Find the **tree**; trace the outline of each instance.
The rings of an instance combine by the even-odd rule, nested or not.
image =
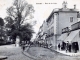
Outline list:
[[[25,37],[27,37],[27,39],[28,39],[32,38],[29,36],[32,36],[32,31],[33,33],[32,26],[30,24],[26,23],[26,25],[23,25],[23,24],[25,20],[29,20],[33,18],[32,14],[34,11],[34,10],[33,6],[29,4],[24,0],[15,0],[12,6],[7,9],[7,13],[8,15],[5,19],[7,23],[6,26],[8,29],[7,30],[7,34],[11,36],[12,38],[16,38],[17,34],[18,35],[22,36],[23,40],[25,38],[26,39]],[[28,33],[29,33],[29,34],[28,35]],[[23,37],[24,37],[24,38],[23,38]]]
[[[0,19],[0,39],[5,39],[6,35],[5,36],[4,25],[4,21],[1,17]]]
[[[29,4],[24,0],[15,0],[12,6],[7,9],[7,12],[9,16],[10,17],[16,22],[13,24],[16,24],[16,28],[19,29],[20,25],[22,25],[25,20],[29,20],[28,17],[29,15],[31,20],[32,16],[31,13],[35,12],[34,11],[33,6]]]
[[[16,36],[20,36],[21,41],[25,41],[25,42],[29,41],[30,42],[31,37],[32,39],[32,33],[34,33],[33,28],[32,30],[32,25],[31,25],[27,23],[28,24],[20,26],[20,29],[18,30],[15,29],[15,30],[8,31],[11,33],[9,33],[12,39],[15,41],[16,37]]]
[[[28,22],[28,24],[21,26],[20,31],[24,33],[21,33],[23,40],[25,40],[26,41],[27,39],[29,42],[32,36],[32,32],[33,34],[34,32],[32,29],[32,24],[31,26]]]
[[[4,34],[3,31],[4,22],[2,18],[0,18],[0,37],[1,39]]]

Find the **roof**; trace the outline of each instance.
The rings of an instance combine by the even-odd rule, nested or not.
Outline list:
[[[53,14],[53,10],[47,19],[46,21],[47,23],[52,16]]]
[[[48,22],[54,13],[63,12],[69,12],[74,13],[78,13],[80,12],[75,9],[71,9],[65,8],[67,9],[61,8],[57,8],[53,10],[50,15],[47,19],[46,22]]]

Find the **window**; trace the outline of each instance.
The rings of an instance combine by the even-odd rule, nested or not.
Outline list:
[[[73,17],[70,17],[70,22],[73,22]]]

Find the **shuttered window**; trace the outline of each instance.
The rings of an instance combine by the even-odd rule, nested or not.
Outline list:
[[[70,22],[73,22],[73,17],[70,17]]]

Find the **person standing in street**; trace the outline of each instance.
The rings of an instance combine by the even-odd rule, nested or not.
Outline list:
[[[25,49],[25,46],[23,44],[22,48],[24,52]]]
[[[71,52],[71,44],[69,44],[69,52]]]
[[[69,48],[69,41],[67,41],[66,46],[66,52],[68,52]]]

